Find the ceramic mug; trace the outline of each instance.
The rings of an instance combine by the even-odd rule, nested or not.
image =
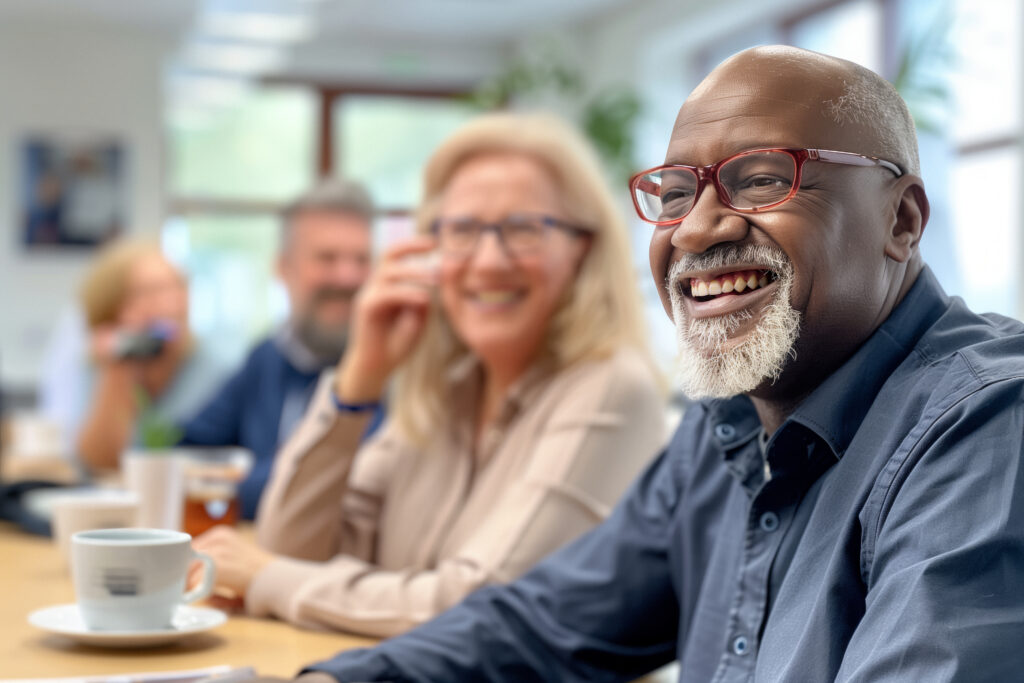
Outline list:
[[[121,467],[126,488],[138,496],[140,506],[137,521],[139,527],[181,530],[184,498],[183,483],[182,454],[177,448],[163,451],[129,450],[122,455]]]
[[[52,535],[65,561],[70,562],[70,538],[75,532],[96,529],[133,527],[137,525],[139,506],[138,498],[133,492],[99,489],[95,490],[73,491],[55,497],[52,510]]]
[[[71,539],[72,574],[77,601],[84,622],[89,629],[100,631],[152,631],[170,628],[175,610],[179,605],[201,599],[209,595],[214,587],[215,569],[211,558],[192,549],[190,535],[181,532],[163,529],[123,528],[76,532]],[[203,580],[199,587],[186,593],[184,589],[189,566],[194,558],[204,563]]]

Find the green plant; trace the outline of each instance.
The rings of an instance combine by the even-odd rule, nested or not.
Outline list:
[[[951,10],[948,3],[942,3],[931,21],[920,26],[904,43],[895,75],[891,81],[906,102],[918,130],[923,132],[938,133],[943,129],[951,98],[950,86],[946,78],[955,60],[955,51],[949,37],[952,20]]]
[[[616,180],[624,181],[633,173],[634,125],[641,112],[641,102],[633,88],[625,85],[613,86],[594,91],[589,87],[583,74],[579,69],[569,65],[553,45],[532,52],[530,56],[513,59],[498,74],[482,83],[469,97],[470,103],[480,108],[489,110],[509,106],[514,103],[556,105],[572,110],[571,116],[594,146],[606,165],[609,172]]]
[[[138,427],[139,439],[144,449],[149,450],[160,450],[169,448],[177,445],[183,435],[182,430],[173,422],[161,416],[155,409],[150,398],[143,388],[136,386],[136,395],[139,412]]]

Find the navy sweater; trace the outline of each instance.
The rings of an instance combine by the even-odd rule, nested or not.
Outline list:
[[[289,436],[278,434],[286,395],[292,392],[303,392],[307,406],[320,372],[303,372],[293,367],[276,346],[273,339],[267,339],[253,349],[243,366],[184,427],[183,445],[208,446],[243,446],[254,453],[253,468],[241,487],[240,494],[243,518],[254,519],[262,490],[268,481],[277,447]]]

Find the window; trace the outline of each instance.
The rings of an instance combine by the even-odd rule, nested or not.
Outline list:
[[[872,0],[853,0],[814,13],[798,21],[786,24],[788,36],[787,42],[795,46],[829,54],[861,64],[877,72],[882,71],[881,26],[881,4]]]
[[[378,247],[412,233],[409,213],[419,201],[422,164],[441,141],[476,112],[457,98],[444,96],[364,95],[319,89],[312,84],[220,89],[196,102],[185,96],[172,98],[168,128],[170,216],[162,231],[165,249],[190,275],[192,330],[228,361],[240,360],[250,345],[287,316],[287,296],[273,274],[279,234],[279,210],[314,183],[319,171],[342,174],[365,183],[384,214],[375,225]],[[317,120],[326,110],[331,120]]]
[[[170,129],[170,193],[174,199],[194,199],[254,200],[261,202],[278,202],[287,201],[308,187],[314,177],[313,161],[315,97],[305,89],[277,87],[254,89],[227,106],[205,105],[190,118],[172,118]]]
[[[953,95],[953,114],[949,131],[953,148],[949,201],[952,213],[961,288],[957,291],[974,310],[990,310],[1024,319],[1024,299],[1017,274],[1024,264],[1024,219],[1020,199],[1022,184],[1022,154],[1021,135],[1024,130],[1021,108],[1022,50],[1024,7],[1022,0],[996,0],[983,4],[955,0],[950,41],[956,49],[957,62],[950,79]]]
[[[286,315],[286,298],[273,273],[279,235],[278,213],[283,204],[310,186],[315,177],[315,132],[317,97],[308,88],[268,87],[247,90],[226,101],[174,101],[168,127],[170,216],[163,229],[163,242],[170,257],[185,268],[190,278],[190,318],[193,331],[228,362],[240,360],[250,345]]]
[[[366,184],[379,207],[384,210],[405,211],[415,207],[420,199],[423,165],[434,150],[448,135],[479,112],[459,100],[426,98],[348,95],[337,98],[333,110],[337,134],[334,141],[335,172]]]

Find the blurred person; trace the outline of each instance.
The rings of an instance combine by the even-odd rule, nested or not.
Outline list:
[[[62,455],[70,458],[75,454],[80,422],[84,418],[82,406],[88,401],[89,389],[84,371],[89,355],[89,334],[80,303],[76,301],[67,303],[58,314],[44,349],[40,375],[37,387],[38,400],[36,408],[40,416],[54,424],[60,429]]]
[[[504,114],[484,117],[461,128],[434,153],[425,170],[425,197],[418,217],[420,236],[390,249],[358,297],[350,347],[333,375],[325,377],[301,426],[280,454],[257,518],[258,546],[221,527],[197,539],[195,547],[216,559],[219,589],[240,597],[248,614],[281,618],[298,625],[390,637],[430,618],[484,584],[514,579],[551,551],[599,523],[660,444],[665,430],[664,404],[655,372],[645,349],[642,318],[624,223],[601,177],[596,157],[576,132],[552,117]],[[394,375],[393,408],[377,436],[359,449],[360,436]]]
[[[86,373],[86,402],[79,407],[83,416],[76,443],[78,455],[84,464],[93,469],[116,468],[122,450],[137,442],[140,415],[153,416],[169,426],[185,420],[206,400],[223,375],[223,367],[193,338],[188,325],[188,291],[185,277],[164,255],[157,243],[139,240],[124,240],[105,246],[85,276],[80,297],[89,336],[88,344],[91,366]]]
[[[678,113],[664,165],[635,175],[631,184],[639,214],[652,225],[651,269],[679,338],[682,388],[702,400],[687,411],[672,441],[602,525],[550,557],[515,583],[483,588],[432,622],[371,649],[350,651],[311,667],[308,681],[626,681],[677,658],[680,682],[813,681],[931,682],[1019,680],[1024,659],[1024,324],[995,314],[978,315],[944,293],[917,248],[929,216],[911,114],[891,83],[851,62],[794,48],[770,46],[743,51],[722,63],[693,91]]]
[[[337,364],[346,348],[353,298],[371,270],[373,204],[367,192],[357,183],[327,179],[291,203],[282,214],[280,251],[277,260],[277,273],[287,291],[291,315],[275,334],[259,343],[249,354],[242,368],[223,385],[215,396],[184,427],[183,445],[223,446],[239,445],[254,453],[254,466],[240,488],[241,514],[248,519],[253,518],[278,448],[286,441],[306,410],[321,371]]]

